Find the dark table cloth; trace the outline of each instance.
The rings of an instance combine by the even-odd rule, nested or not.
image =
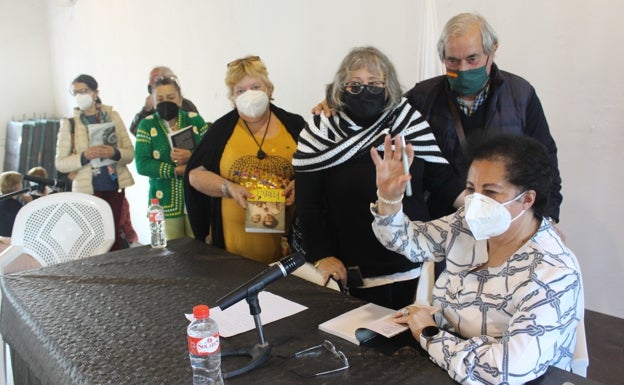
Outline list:
[[[62,264],[4,276],[0,280],[3,296],[0,317],[0,331],[13,352],[16,384],[192,384],[192,377],[186,342],[187,321],[183,315],[202,302],[214,307],[216,300],[266,268],[261,264],[190,239],[170,241],[168,248],[157,250],[147,246],[128,249]],[[392,339],[375,338],[366,346],[358,346],[318,330],[318,324],[364,303],[360,300],[317,286],[290,275],[271,284],[266,290],[309,307],[305,311],[264,326],[264,336],[273,348],[271,359],[263,366],[243,375],[226,380],[226,384],[454,384],[447,374],[429,360],[427,355],[407,332]],[[284,358],[301,349],[322,343],[323,339],[329,339],[348,357],[351,366],[348,370],[316,378],[303,378],[294,373],[306,370],[307,359]],[[545,376],[531,383],[546,385],[559,385],[567,381],[579,385],[596,383],[552,367]],[[222,350],[253,346],[259,342],[257,332],[253,330],[230,338],[222,338]],[[224,371],[240,368],[245,362],[238,358],[225,358],[222,365]],[[340,366],[339,361],[327,362],[327,370]]]

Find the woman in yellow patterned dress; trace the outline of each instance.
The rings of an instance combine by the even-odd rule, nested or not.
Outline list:
[[[207,132],[189,162],[187,170],[185,192],[190,221],[195,237],[236,254],[267,263],[274,262],[282,256],[282,233],[250,232],[245,231],[245,217],[248,200],[254,198],[253,189],[281,189],[287,209],[287,223],[294,215],[294,171],[291,163],[298,135],[306,123],[302,117],[283,110],[270,103],[274,88],[264,64],[258,56],[249,56],[229,63],[225,80],[234,109],[216,121]]]

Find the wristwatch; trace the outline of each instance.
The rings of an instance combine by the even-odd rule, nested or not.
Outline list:
[[[421,345],[427,346],[430,341],[440,332],[439,328],[435,326],[428,326],[424,328],[423,328],[420,335],[421,343]]]

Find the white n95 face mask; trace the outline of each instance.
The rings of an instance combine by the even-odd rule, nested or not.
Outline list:
[[[511,223],[522,215],[527,210],[523,210],[512,220],[510,212],[504,207],[509,204],[525,195],[525,191],[509,201],[502,203],[484,195],[477,193],[469,194],[465,199],[465,219],[475,239],[480,240],[488,239],[502,234],[510,227]]]
[[[84,111],[90,108],[93,104],[93,99],[91,95],[87,93],[83,94],[76,94],[75,97],[77,105],[80,110]]]
[[[267,94],[263,91],[259,90],[248,90],[236,98],[235,102],[238,112],[248,117],[252,118],[256,118],[263,114],[266,110],[269,103],[269,99]]]

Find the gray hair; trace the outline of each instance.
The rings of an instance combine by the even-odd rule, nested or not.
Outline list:
[[[349,79],[351,72],[364,68],[368,69],[372,73],[377,73],[383,75],[386,86],[387,101],[384,110],[389,110],[395,107],[400,103],[402,96],[402,92],[395,69],[388,57],[376,48],[370,46],[366,47],[357,47],[352,49],[343,60],[338,69],[334,77],[333,83],[327,84],[326,97],[329,106],[333,109],[341,112],[345,104],[342,101],[342,97],[345,91],[343,84]]]
[[[445,61],[445,45],[449,37],[461,36],[467,33],[473,26],[477,25],[480,31],[482,39],[482,46],[484,53],[488,56],[492,55],[498,44],[498,38],[494,30],[483,16],[475,13],[462,13],[451,18],[446,24],[438,41],[437,47],[440,60]]]

